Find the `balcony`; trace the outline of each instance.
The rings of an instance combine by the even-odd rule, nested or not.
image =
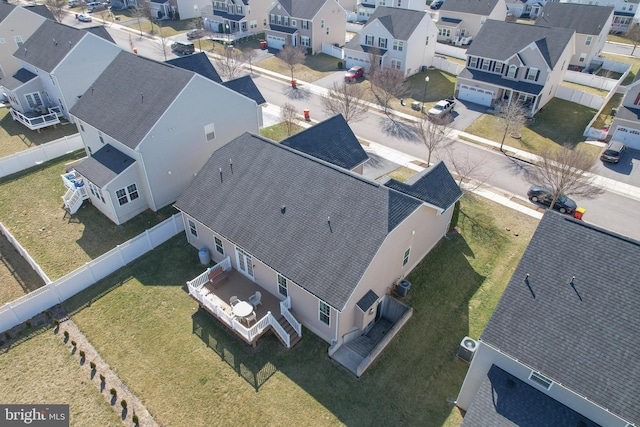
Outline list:
[[[12,107],[10,111],[13,119],[20,122],[29,128],[29,129],[38,131],[45,127],[54,126],[60,123],[59,117],[62,113],[60,106],[57,106],[48,108],[44,107],[42,109],[24,113],[20,112]]]
[[[280,300],[240,273],[232,269],[230,258],[228,257],[221,262],[206,270],[200,275],[187,283],[189,293],[199,304],[205,310],[247,343],[255,346],[259,338],[271,330],[286,348],[291,348],[301,339],[302,331],[301,325],[290,312],[290,299]],[[254,307],[256,321],[249,321],[234,315],[232,307],[229,302],[232,296],[236,296],[242,301],[247,301],[258,290],[262,295],[260,304]],[[220,280],[220,276],[215,280],[210,279],[211,274],[220,268],[224,271],[224,279]]]

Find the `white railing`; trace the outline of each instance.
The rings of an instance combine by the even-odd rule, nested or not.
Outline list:
[[[289,310],[291,306],[290,298],[288,295],[285,300],[281,301],[280,304],[281,313],[284,317],[291,325],[295,331],[299,336],[302,336],[302,326],[292,314]]]
[[[84,200],[88,199],[88,195],[84,186],[83,186],[75,189],[76,190],[68,189],[67,192],[62,197],[64,205],[68,209],[70,214],[74,214],[78,211],[82,204]]]
[[[19,121],[30,129],[35,130],[52,125],[60,123],[57,112],[50,112],[36,117],[30,118],[15,109],[11,108],[10,112],[14,120]]]
[[[7,156],[0,159],[0,178],[24,170],[42,163],[75,151],[84,148],[82,140],[79,134],[61,138],[55,141],[33,147]]]
[[[291,348],[290,338],[289,334],[287,334],[283,327],[280,325],[275,317],[271,316],[270,316],[269,320],[271,325],[276,333],[278,334],[285,344],[287,348]]]
[[[218,267],[222,267],[223,271],[227,272],[231,270],[232,267],[230,257],[228,256],[220,262],[211,267],[206,270],[201,274],[192,280],[187,282],[190,289],[193,284],[195,289],[199,289],[203,286],[208,282],[208,273]]]

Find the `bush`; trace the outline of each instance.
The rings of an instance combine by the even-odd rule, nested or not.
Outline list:
[[[58,319],[54,319],[54,324],[57,328],[58,327],[60,323]]]
[[[127,408],[127,404],[126,400],[122,399],[120,403],[123,409],[126,409]]]
[[[74,348],[78,345],[77,344],[76,342],[72,340],[71,343],[71,344]]]
[[[136,425],[140,424],[139,423],[139,419],[138,416],[134,414],[132,417],[132,422]]]
[[[64,337],[68,339],[69,338],[69,334],[68,331],[64,331],[63,333]]]
[[[94,362],[90,362],[90,366],[91,370],[95,370],[96,368],[96,364]]]
[[[51,314],[50,314],[49,310],[45,310],[45,312],[44,312],[47,317],[47,318],[51,318]]]
[[[85,352],[81,350],[79,353],[80,357],[83,359],[84,359],[86,355],[85,356]]]
[[[111,388],[110,390],[110,394],[113,396],[116,396],[117,393],[115,388]]]
[[[101,383],[105,383],[106,379],[104,375],[102,374],[99,375],[99,376]]]
[[[338,69],[342,69],[343,67],[343,63],[344,62],[340,61],[338,63]]]

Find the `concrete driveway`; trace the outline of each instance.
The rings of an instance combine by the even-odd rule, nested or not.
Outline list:
[[[452,127],[457,130],[463,131],[489,109],[485,106],[469,102],[456,99],[456,104],[454,108],[454,112],[452,114],[453,118]]]

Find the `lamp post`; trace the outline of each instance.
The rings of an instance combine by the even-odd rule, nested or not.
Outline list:
[[[423,114],[425,109],[424,107],[425,101],[426,103],[427,88],[429,80],[429,76],[426,76],[425,79],[425,88],[422,105],[421,111]]]
[[[227,47],[226,45],[227,49],[230,43],[230,28],[228,23],[226,24],[225,24],[227,39]]]

